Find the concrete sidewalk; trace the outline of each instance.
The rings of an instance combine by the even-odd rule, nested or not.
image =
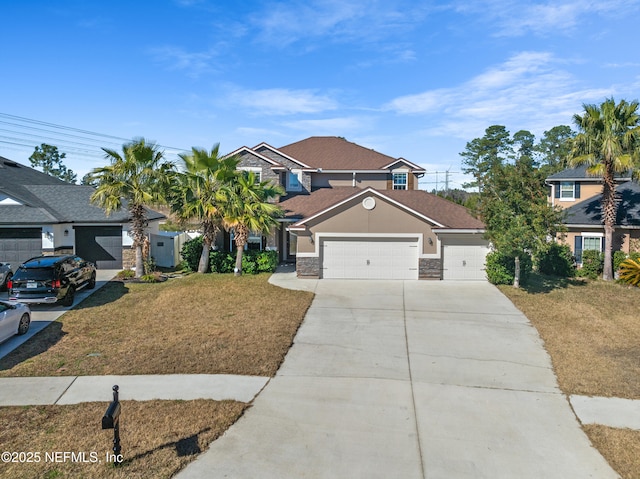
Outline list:
[[[233,400],[250,403],[269,381],[269,377],[193,374],[195,375],[143,375],[121,376],[88,376],[0,378],[0,406],[44,405],[49,404],[74,404],[83,402],[102,401],[109,402],[112,398],[112,386],[118,384],[120,400],[136,400],[141,401],[157,399],[170,400],[208,399],[215,400]]]
[[[355,281],[299,281],[291,275],[274,275],[273,283],[313,290],[317,295],[278,374],[273,378],[240,420],[176,477],[183,478],[229,477],[292,478],[378,477],[427,478],[614,478],[618,476],[590,444],[565,397],[558,388],[549,358],[537,333],[530,323],[495,287],[483,282]]]

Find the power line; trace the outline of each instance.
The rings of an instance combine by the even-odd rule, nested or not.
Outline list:
[[[99,157],[104,158],[102,147],[120,146],[125,143],[130,143],[131,139],[43,121],[0,112],[0,123],[8,126],[13,129],[4,128],[0,130],[12,136],[0,135],[0,144],[29,147],[33,148],[43,143],[53,143],[66,152],[74,152],[79,156]],[[175,153],[189,151],[190,149],[181,148],[157,144],[158,147]],[[43,133],[42,135],[33,133],[34,131]]]

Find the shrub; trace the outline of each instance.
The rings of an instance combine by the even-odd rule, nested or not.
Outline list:
[[[140,276],[140,281],[147,283],[156,283],[161,281],[160,276],[161,275],[157,272],[153,273],[147,274]]]
[[[545,249],[539,253],[536,259],[537,270],[543,274],[564,277],[574,277],[576,270],[575,262],[569,246],[565,244],[559,244],[555,243],[549,243]]]
[[[186,268],[191,271],[197,271],[201,254],[202,254],[203,244],[203,240],[202,236],[200,236],[195,238],[184,243],[180,253],[184,261]]]
[[[122,279],[130,279],[134,277],[135,277],[135,271],[134,271],[130,269],[126,269],[117,273],[117,278]]]
[[[604,255],[600,251],[594,250],[584,250],[582,253],[582,268],[578,272],[579,276],[591,279],[597,279],[600,274],[602,273],[604,264]]]
[[[622,263],[624,261],[627,259],[627,254],[622,251],[615,251],[613,254],[613,271],[616,272],[619,270]]]
[[[210,271],[217,273],[230,273],[234,271],[235,265],[235,253],[228,252],[222,251],[211,251],[209,256],[210,262]]]
[[[277,251],[256,251],[250,250],[243,253],[242,264],[243,273],[250,274],[255,274],[263,272],[274,272],[278,263],[278,256]],[[214,251],[210,253],[210,267],[212,272],[221,273],[229,273],[233,272],[235,267],[236,253],[233,252]]]
[[[488,254],[486,258],[486,271],[488,279],[492,284],[505,284],[509,285],[513,284],[515,273],[515,258],[507,256],[498,251],[495,251]],[[520,258],[520,284],[526,284],[532,269],[531,255],[525,253]]]
[[[638,286],[640,285],[640,261],[629,258],[622,262],[620,266],[620,280],[625,283],[633,285]]]

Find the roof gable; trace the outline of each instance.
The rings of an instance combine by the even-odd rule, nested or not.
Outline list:
[[[484,229],[484,224],[469,214],[467,208],[421,190],[387,190],[381,191],[373,188],[359,189],[345,187],[317,190],[310,195],[294,197],[281,203],[289,217],[303,217],[293,224],[292,229],[303,228],[306,223],[325,215],[331,215],[333,210],[348,202],[369,195],[376,196],[422,219],[439,228],[474,229]]]
[[[383,170],[399,161],[404,161],[409,165],[417,166],[403,160],[391,157],[348,141],[338,137],[312,137],[284,146],[277,150],[311,167],[329,170]]]
[[[223,158],[227,158],[235,156],[249,155],[259,159],[267,163],[273,168],[285,168],[280,163],[250,148],[244,146],[224,156]]]
[[[304,163],[292,157],[287,155],[281,151],[264,142],[252,148],[254,151],[259,152],[262,150],[269,150],[273,155],[279,156],[288,160],[298,165],[302,168],[312,168]],[[268,155],[263,155],[266,156]]]

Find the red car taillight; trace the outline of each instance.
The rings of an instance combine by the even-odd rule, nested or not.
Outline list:
[[[61,285],[60,280],[53,280],[51,284],[51,287],[54,288],[60,288]]]
[[[8,280],[6,284],[6,285],[8,289],[12,289],[12,280]]]

